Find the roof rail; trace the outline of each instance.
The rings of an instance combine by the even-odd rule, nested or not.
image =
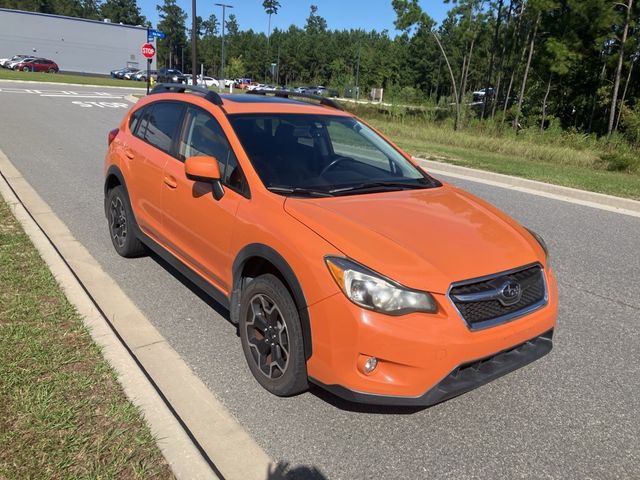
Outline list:
[[[215,92],[201,86],[184,84],[166,83],[161,83],[156,85],[150,93],[151,94],[166,93],[183,93],[186,91],[196,94],[201,94],[207,100],[218,106],[223,106],[223,99]]]
[[[250,90],[246,92],[248,94],[263,95],[265,96],[269,94],[276,97],[285,98],[294,97],[311,99],[319,101],[321,105],[336,109],[344,112],[344,109],[341,105],[334,101],[328,98],[319,95],[306,93],[299,93],[287,91],[277,90]]]

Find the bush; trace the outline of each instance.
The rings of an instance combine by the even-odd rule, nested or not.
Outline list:
[[[625,139],[635,147],[640,147],[640,103],[635,105],[635,107],[631,108],[625,105],[620,106],[622,114],[621,119],[621,132]]]
[[[622,152],[608,152],[600,155],[600,159],[605,168],[609,171],[614,171],[631,173],[639,170],[640,162],[635,156]]]

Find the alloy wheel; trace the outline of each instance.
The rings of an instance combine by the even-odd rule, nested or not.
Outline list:
[[[265,294],[257,294],[251,299],[245,327],[250,351],[254,361],[263,375],[271,379],[279,378],[286,372],[289,362],[289,339],[287,327],[281,312],[276,303]]]
[[[115,243],[121,248],[123,247],[126,241],[127,231],[127,226],[126,211],[123,203],[120,197],[116,196],[111,202],[110,207],[110,230]]]

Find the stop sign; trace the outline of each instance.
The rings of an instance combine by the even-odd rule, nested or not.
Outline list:
[[[144,44],[143,44],[141,49],[143,56],[149,59],[153,58],[154,54],[155,55],[156,51],[155,47],[150,43],[146,43]]]

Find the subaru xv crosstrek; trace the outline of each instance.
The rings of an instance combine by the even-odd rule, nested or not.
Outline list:
[[[228,310],[230,320],[238,326],[241,345],[251,373],[264,388],[279,396],[295,395],[316,384],[347,400],[378,404],[428,406],[459,395],[538,359],[550,351],[557,314],[557,289],[543,239],[483,200],[429,175],[406,153],[372,127],[327,98],[288,92],[219,95],[202,88],[173,85],[159,85],[126,114],[119,127],[109,133],[105,169],[105,210],[113,247],[123,257],[134,257],[153,250]]]

